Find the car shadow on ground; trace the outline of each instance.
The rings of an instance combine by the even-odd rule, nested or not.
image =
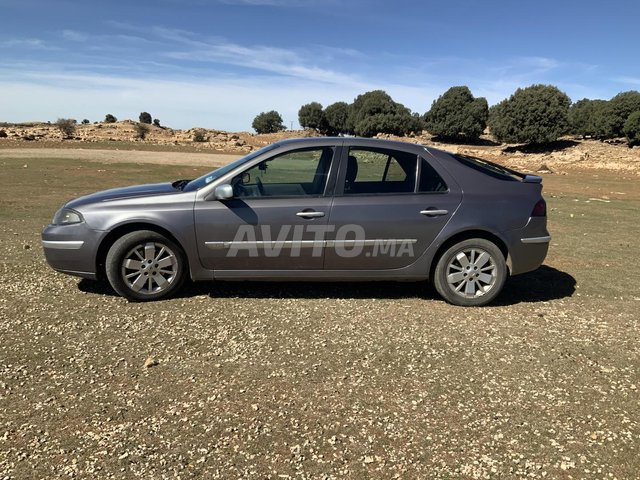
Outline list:
[[[492,305],[499,306],[512,305],[517,303],[536,302],[555,300],[573,296],[576,289],[576,280],[572,275],[549,266],[543,265],[535,271],[512,277],[508,280],[501,294]]]
[[[577,146],[579,143],[576,141],[567,139],[564,139],[542,144],[526,144],[522,145],[508,146],[503,149],[503,152],[508,153],[522,152],[523,153],[549,153],[561,151]]]
[[[205,295],[215,298],[286,298],[313,299],[356,299],[379,298],[388,299],[421,298],[427,300],[440,299],[432,286],[424,282],[252,282],[248,281],[228,282],[200,282],[196,283],[188,281],[177,295],[178,299]],[[545,265],[533,272],[513,277],[508,280],[502,293],[492,305],[497,306],[515,305],[519,303],[549,301],[573,296],[575,290],[576,280],[569,274]],[[104,295],[117,295],[107,283],[87,280],[81,280],[77,286],[82,292]]]

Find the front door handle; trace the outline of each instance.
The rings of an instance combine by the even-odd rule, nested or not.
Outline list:
[[[297,212],[296,215],[300,217],[307,218],[315,218],[322,217],[326,216],[324,212],[314,211],[304,211],[300,212]]]
[[[446,215],[448,214],[448,210],[440,209],[425,209],[427,210],[422,210],[421,209],[420,214],[433,217],[434,216],[441,216]]]

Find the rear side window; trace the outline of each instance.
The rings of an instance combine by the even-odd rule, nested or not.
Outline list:
[[[424,193],[431,193],[446,192],[448,191],[448,187],[442,178],[430,164],[425,159],[421,159],[420,168],[420,173],[419,192]]]
[[[410,193],[414,192],[416,175],[417,155],[401,151],[373,148],[357,148],[353,147],[349,149],[347,166],[345,178],[344,191],[345,195],[364,194],[379,194]]]
[[[456,154],[451,154],[452,157],[461,163],[477,171],[501,180],[514,181],[520,181],[521,177],[517,172],[489,161],[464,155]]]

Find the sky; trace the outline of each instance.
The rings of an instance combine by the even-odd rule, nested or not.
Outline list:
[[[444,1],[322,0],[0,0],[0,122],[53,121],[60,117],[101,121],[107,113],[136,120],[141,111],[148,111],[163,124],[175,128],[201,127],[236,131],[250,130],[253,117],[263,111],[278,110],[288,128],[298,128],[297,113],[300,106],[316,100],[325,106],[337,101],[351,102],[358,94],[377,89],[386,90],[395,100],[421,114],[429,110],[431,103],[451,86],[468,85],[474,95],[486,97],[491,105],[511,95],[517,88],[540,83],[556,85],[575,101],[584,98],[609,98],[622,91],[640,89],[640,3],[636,0],[595,1],[591,0],[448,0]]]

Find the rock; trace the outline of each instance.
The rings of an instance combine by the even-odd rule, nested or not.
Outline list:
[[[149,356],[145,361],[143,365],[143,367],[147,369],[158,365],[159,363],[153,356]]]

